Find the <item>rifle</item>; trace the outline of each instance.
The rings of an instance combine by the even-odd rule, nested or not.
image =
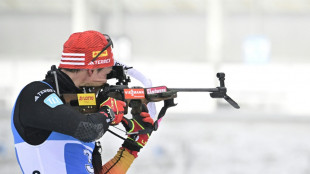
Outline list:
[[[142,112],[143,107],[142,105],[151,102],[155,102],[164,101],[164,105],[160,111],[158,115],[157,119],[154,123],[154,130],[158,130],[158,125],[160,121],[165,114],[168,108],[178,105],[174,103],[174,98],[176,98],[178,92],[210,92],[210,98],[222,98],[228,102],[233,108],[239,109],[240,107],[236,102],[227,95],[227,89],[225,86],[225,73],[220,72],[215,75],[219,80],[220,86],[213,88],[168,88],[165,86],[161,86],[148,88],[136,87],[129,87],[128,85],[131,81],[130,77],[126,75],[126,70],[127,70],[133,67],[115,66],[113,66],[111,73],[107,75],[107,79],[117,79],[116,85],[112,85],[106,84],[101,87],[83,87],[84,94],[63,94],[65,103],[69,104],[73,107],[77,108],[80,112],[85,113],[90,113],[99,111],[99,106],[102,101],[102,98],[109,96],[126,102],[127,106],[125,109],[125,115],[128,111],[128,105],[131,109],[131,113],[134,117],[138,115]]]
[[[108,75],[108,79],[116,78],[119,81],[113,86],[107,86],[107,90],[111,92],[111,96],[116,98],[120,100],[126,101],[132,109],[131,108],[131,113],[133,116],[138,115],[142,112],[142,103],[164,101],[164,105],[160,112],[159,112],[157,120],[154,123],[154,130],[157,130],[158,124],[161,119],[165,114],[167,109],[171,107],[178,105],[174,103],[174,98],[176,98],[178,92],[210,92],[210,98],[222,98],[226,100],[230,105],[237,109],[241,108],[232,98],[227,95],[227,89],[225,86],[225,73],[220,72],[215,75],[219,80],[221,86],[214,88],[167,88],[166,86],[162,86],[147,88],[136,87],[130,88],[128,87],[128,83],[132,80],[126,75],[125,71],[126,69],[122,66],[114,66],[112,72]]]

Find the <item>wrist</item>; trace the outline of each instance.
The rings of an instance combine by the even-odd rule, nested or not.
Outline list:
[[[115,119],[115,115],[111,108],[110,108],[107,106],[103,106],[99,112],[100,113],[106,116],[106,120],[108,124],[113,123],[113,122]]]
[[[132,151],[135,151],[139,152],[142,147],[137,144],[138,143],[134,141],[128,138],[127,138],[122,145],[122,147],[126,148]]]
[[[137,158],[138,156],[138,151],[131,150],[127,148],[123,147],[119,148],[122,149],[124,149],[132,155],[135,157],[133,158]]]

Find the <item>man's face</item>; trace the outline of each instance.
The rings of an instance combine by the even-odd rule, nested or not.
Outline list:
[[[107,74],[108,74],[112,71],[112,67],[104,67],[106,68],[91,70],[87,70],[88,72],[88,76],[84,82],[79,85],[82,86],[92,86],[97,87],[95,86],[100,86],[104,85],[107,81]]]

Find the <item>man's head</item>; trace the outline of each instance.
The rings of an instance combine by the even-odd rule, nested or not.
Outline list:
[[[82,86],[98,86],[103,85],[106,81],[106,75],[111,71],[114,64],[114,60],[112,50],[113,43],[112,42],[108,35],[104,35],[96,31],[86,31],[84,32],[73,33],[65,43],[63,47],[63,51],[59,68],[60,69],[69,75],[77,87]]]

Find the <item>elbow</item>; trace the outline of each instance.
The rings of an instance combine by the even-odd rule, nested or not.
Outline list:
[[[74,137],[75,138],[81,141],[86,142],[92,142],[96,140],[97,140],[103,136],[106,131],[108,127],[104,127],[104,125],[102,124],[95,124],[87,122],[81,122],[78,126],[75,132]]]

